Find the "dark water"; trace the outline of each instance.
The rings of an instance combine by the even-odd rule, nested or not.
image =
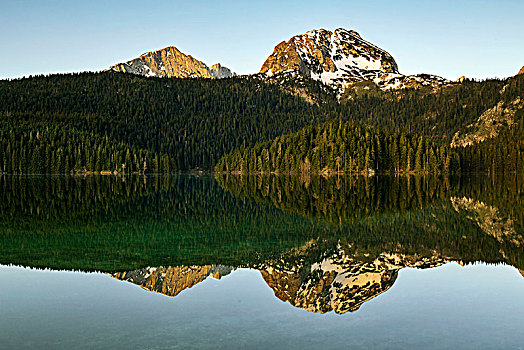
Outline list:
[[[291,177],[281,176],[219,177],[168,176],[146,177],[2,177],[0,184],[0,347],[11,348],[313,348],[418,348],[523,349],[524,340],[524,180],[515,176],[501,178],[485,177],[440,178],[434,177]]]

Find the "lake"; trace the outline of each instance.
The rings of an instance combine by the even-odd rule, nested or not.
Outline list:
[[[367,177],[276,176],[177,175],[167,176],[0,176],[0,344],[6,348],[69,348],[226,349],[241,348],[338,349],[343,348],[524,349],[524,178],[517,176],[494,177],[482,176],[442,177],[429,176]]]

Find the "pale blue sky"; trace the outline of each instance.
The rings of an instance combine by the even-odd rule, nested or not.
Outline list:
[[[357,30],[364,38],[389,51],[395,58],[402,73],[408,74],[426,72],[454,79],[462,75],[476,78],[513,76],[524,64],[524,0],[474,1],[441,0],[437,1],[376,1],[368,0],[352,1],[274,0],[258,1],[203,1],[199,0],[175,1],[45,0],[0,0],[0,78],[17,77],[31,74],[95,70],[102,70],[113,64],[136,57],[142,53],[171,45],[209,64],[219,62],[240,73],[252,73],[257,71],[276,44],[294,35],[313,29],[324,28],[333,30],[339,27]]]

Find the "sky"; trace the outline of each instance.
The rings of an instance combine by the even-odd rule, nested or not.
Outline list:
[[[240,74],[256,73],[276,44],[294,35],[321,28],[333,30],[339,27],[356,30],[365,39],[391,53],[403,74],[430,73],[454,80],[463,75],[472,78],[504,77],[515,75],[524,64],[524,0],[472,1],[442,0],[390,1],[367,0],[353,1],[274,0],[258,1],[204,1],[198,0],[174,1],[48,0],[0,0],[0,78],[12,78],[37,74],[103,70],[116,63],[126,61],[146,52],[172,45],[210,65],[219,62]]]

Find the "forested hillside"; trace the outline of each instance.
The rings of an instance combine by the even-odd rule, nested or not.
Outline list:
[[[441,89],[437,92],[410,89],[390,92],[380,90],[368,82],[357,84],[338,101],[330,89],[318,82],[305,80],[265,81],[258,76],[217,80],[203,79],[150,78],[115,72],[103,72],[45,76],[0,81],[0,172],[4,173],[139,172],[161,172],[188,171],[194,169],[212,170],[220,158],[236,149],[246,150],[276,138],[306,128],[310,144],[295,145],[293,136],[285,136],[289,160],[271,166],[273,170],[285,172],[296,171],[301,165],[295,161],[306,156],[312,169],[350,172],[371,169],[381,172],[446,172],[450,171],[475,172],[507,172],[522,170],[524,149],[524,131],[522,111],[518,111],[509,122],[496,120],[498,136],[478,144],[447,150],[454,136],[475,123],[484,113],[498,104],[524,100],[524,75],[504,80],[468,81]],[[355,140],[355,144],[343,142],[338,135],[329,135],[329,128],[338,127],[341,120],[344,125],[345,140]],[[317,136],[325,130],[329,136],[323,140]],[[347,139],[348,133],[357,133],[353,136]],[[334,124],[321,124],[331,120]]]
[[[524,165],[524,111],[521,107],[524,96],[524,76],[517,76],[504,81],[494,80],[482,82],[466,81],[461,85],[447,87],[436,93],[418,90],[407,90],[400,92],[383,92],[369,84],[359,84],[344,97],[338,109],[339,120],[307,127],[293,134],[281,136],[264,143],[258,143],[250,147],[234,150],[220,160],[215,169],[220,172],[241,173],[323,173],[327,172],[360,173],[376,172],[381,173],[467,173],[486,172],[503,173],[523,171]],[[469,130],[470,125],[474,125],[480,135],[489,135],[485,138],[469,135],[475,141],[464,147],[450,148],[451,139],[460,131]],[[511,108],[500,107],[496,118],[488,118],[497,105]]]
[[[457,147],[464,168],[472,172],[484,172],[497,173],[520,172],[524,171],[524,75],[521,74],[506,81],[500,92],[501,96],[498,106],[484,112],[483,116],[470,128],[466,128],[466,132],[473,129],[472,135],[477,138],[487,134],[496,134],[496,136],[466,147]],[[499,113],[495,110],[499,108]]]
[[[276,85],[269,85],[255,78],[213,80],[207,79],[147,78],[121,73],[106,72],[47,76],[0,82],[0,171],[7,173],[61,173],[73,171],[122,171],[159,172],[186,171],[196,168],[211,169],[222,155],[239,146],[274,137],[329,118],[318,106],[307,103],[304,99],[282,92]]]
[[[368,82],[359,84],[353,89],[349,89],[341,101],[341,108],[350,119],[359,121],[369,125],[392,131],[401,131],[430,136],[439,142],[450,143],[454,134],[462,128],[475,120],[486,110],[494,106],[502,99],[510,99],[523,94],[523,78],[518,77],[509,79],[517,83],[514,88],[503,89],[507,82],[502,80],[489,80],[481,82],[466,80],[461,84],[442,88],[436,93],[422,89],[417,90],[411,89],[388,92],[380,91]]]

